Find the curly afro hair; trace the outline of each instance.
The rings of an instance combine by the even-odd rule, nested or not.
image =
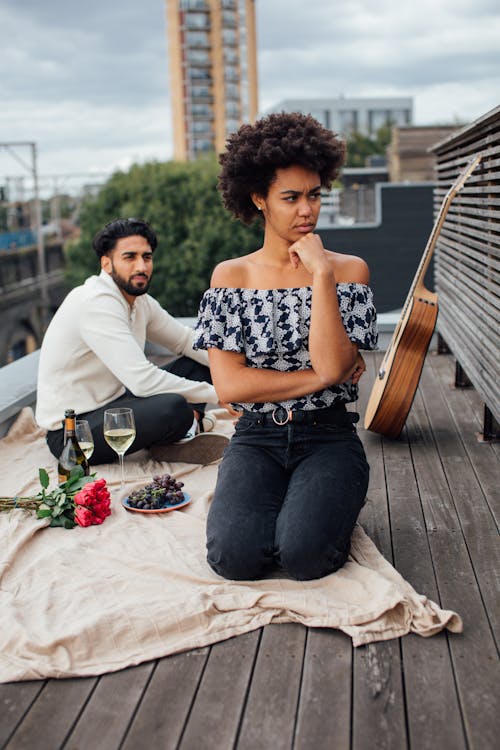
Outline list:
[[[268,115],[252,124],[246,124],[228,138],[225,152],[218,157],[222,168],[219,176],[218,185],[224,206],[245,224],[251,224],[256,217],[260,215],[251,198],[252,193],[266,197],[270,186],[274,180],[277,169],[297,165],[318,173],[323,187],[329,190],[344,161],[345,155],[345,144],[310,115],[283,112]]]

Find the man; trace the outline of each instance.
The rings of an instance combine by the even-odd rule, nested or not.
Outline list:
[[[192,349],[192,330],[174,319],[147,293],[153,272],[153,255],[157,245],[156,233],[143,220],[133,219],[115,219],[94,236],[93,245],[101,264],[101,275],[91,277],[68,294],[51,321],[42,344],[39,362],[36,419],[39,425],[47,429],[47,444],[55,457],[62,452],[64,437],[62,422],[65,409],[73,408],[79,418],[89,421],[94,440],[93,464],[116,461],[116,454],[105,442],[103,434],[103,417],[105,409],[113,407],[131,407],[134,412],[137,436],[129,452],[150,448],[152,455],[159,460],[174,460],[207,463],[220,457],[228,441],[225,436],[210,432],[216,422],[212,414],[205,414],[205,403],[218,404],[218,397],[211,382],[207,353]],[[165,347],[180,357],[161,369],[149,361],[143,352],[146,339]]]

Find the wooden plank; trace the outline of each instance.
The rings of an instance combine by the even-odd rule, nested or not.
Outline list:
[[[455,380],[455,360],[451,355],[443,356],[430,357],[430,366],[436,375],[438,386],[446,402],[451,415],[456,425],[474,471],[480,483],[491,513],[497,526],[500,524],[500,488],[496,466],[499,460],[493,443],[480,442],[477,438],[482,426],[482,411],[477,399],[477,393],[472,389],[456,388],[454,384]]]
[[[149,662],[144,664],[100,677],[94,691],[79,718],[65,746],[65,750],[80,750],[85,747],[93,750],[109,750],[119,747],[124,737],[131,718],[137,707],[153,671],[155,663]]]
[[[493,208],[495,202],[490,199],[486,199],[480,202],[479,200],[464,202],[454,201],[449,209],[448,216],[455,217],[473,217],[477,216],[490,219],[498,224],[500,219],[500,211]]]
[[[500,270],[500,248],[488,247],[473,238],[467,238],[466,242],[460,242],[461,238],[454,235],[445,233],[440,236],[439,251],[438,256],[447,251],[449,255],[455,253],[459,256],[464,255],[477,262],[478,266],[481,266],[486,269],[492,268],[496,270]]]
[[[53,750],[62,746],[97,683],[97,678],[73,678],[64,680],[48,680],[39,694],[33,705],[5,748],[11,750]]]
[[[193,750],[197,748],[232,748],[237,736],[242,710],[247,692],[262,631],[258,630],[212,645],[202,678],[179,746],[180,750]]]
[[[337,750],[350,750],[351,714],[352,647],[350,638],[339,631],[308,628],[306,646],[295,737],[294,750],[329,750],[333,747]]]
[[[459,262],[472,270],[488,284],[490,280],[495,281],[497,285],[500,284],[500,251],[498,259],[484,252],[477,252],[470,243],[466,245],[450,241],[445,238],[441,238],[439,257],[439,263],[448,263],[452,265]]]
[[[498,542],[498,529],[474,467],[459,435],[455,434],[452,439],[440,440],[439,456],[450,491],[477,580],[477,585],[486,608],[488,617],[497,646],[500,641],[500,548]],[[425,404],[434,424],[449,424],[449,407],[445,393],[441,390],[439,381],[433,369],[427,367],[422,379],[425,387]],[[490,472],[498,477],[500,468],[497,458],[488,450],[491,460]],[[488,446],[477,446],[487,450]],[[440,431],[436,436],[436,440],[441,435]]]
[[[197,692],[200,680],[206,665],[210,649],[206,647],[167,657],[159,660],[143,698],[133,718],[125,739],[120,750],[137,750],[148,745],[147,737],[154,738],[154,746],[165,750],[173,750],[178,746]]]
[[[465,243],[476,241],[480,241],[485,254],[492,253],[494,257],[498,257],[498,237],[490,232],[482,232],[476,228],[472,230],[465,226],[456,227],[454,224],[444,224],[440,234],[448,237],[457,238],[457,240],[461,240]],[[440,240],[438,240],[437,247],[438,255],[440,247]]]
[[[496,390],[497,363],[499,358],[494,355],[498,352],[497,336],[493,337],[491,342],[487,339],[488,333],[485,327],[489,321],[494,326],[496,319],[492,316],[484,321],[478,316],[477,327],[473,325],[471,320],[456,306],[451,304],[450,300],[453,296],[452,291],[445,289],[439,289],[442,304],[437,325],[452,350],[465,368],[465,359],[469,360],[469,371],[471,381],[481,380],[488,389],[488,383],[493,395]],[[478,387],[482,394],[484,399],[483,389]]]
[[[440,298],[440,312],[442,319],[451,318],[455,321],[459,316],[461,320],[461,327],[474,331],[476,337],[483,331],[483,338],[488,348],[492,350],[489,356],[486,351],[485,356],[489,358],[493,366],[491,371],[495,374],[498,360],[496,355],[499,346],[500,336],[496,330],[500,316],[500,307],[498,310],[496,304],[500,305],[500,297],[497,304],[494,295],[488,295],[486,288],[482,299],[477,285],[471,279],[468,290],[466,284],[457,276],[450,274],[440,280],[437,287]],[[476,313],[473,317],[469,310],[474,307]],[[484,360],[478,360],[478,365],[482,365]],[[462,304],[465,299],[467,304]]]
[[[352,746],[353,750],[373,750],[373,748],[384,748],[388,750],[405,750],[408,746],[406,727],[400,646],[398,640],[373,643],[355,649],[353,684],[353,725]]]
[[[410,747],[427,748],[437,747],[460,748],[465,747],[460,711],[453,680],[453,673],[446,636],[421,642],[420,638],[404,638],[401,643],[404,668],[404,679]],[[420,593],[434,600],[439,600],[425,519],[423,515],[418,484],[414,467],[413,445],[409,445],[407,441],[390,442],[386,440],[384,444],[385,467],[390,507],[390,515],[395,566],[404,578]],[[446,713],[447,721],[443,723],[442,718]]]
[[[451,208],[446,220],[449,226],[455,225],[459,228],[468,227],[473,230],[483,230],[487,232],[493,230],[496,224],[492,225],[490,222],[479,219],[475,219],[471,215],[463,213],[454,213]]]
[[[361,646],[354,650],[353,673],[352,750],[370,750],[374,748],[392,748],[402,750],[407,747],[406,725],[400,644],[397,640]],[[361,523],[378,548],[389,561],[393,560],[389,510],[382,449],[383,440],[380,435],[366,431],[360,426],[359,431],[370,466],[370,482],[368,492],[368,500],[360,516]],[[382,354],[377,352],[374,356],[367,355],[371,377],[369,383],[362,379],[362,393],[360,401],[364,411],[366,404],[365,390],[371,390],[371,384],[382,359]]]
[[[488,363],[488,359],[491,359],[491,354],[486,347],[480,347],[473,338],[468,340],[467,347],[462,346],[462,340],[463,330],[452,316],[447,316],[443,314],[438,321],[438,329],[454,353],[460,353],[457,358],[477,390],[483,402],[489,406],[493,414],[500,415],[500,396],[496,383],[496,363]],[[474,337],[474,331],[469,335]]]
[[[296,714],[299,696],[306,635],[306,628],[293,622],[284,624],[267,626],[263,632],[239,735],[236,746],[237,750],[291,750],[293,742]]]
[[[436,449],[440,451],[453,440],[449,427],[449,417],[444,423],[441,416],[433,413],[435,402],[424,410],[421,397],[415,400],[410,417],[412,453],[426,524],[438,589],[442,606],[459,612],[464,622],[464,632],[460,635],[448,636],[454,672],[468,744],[473,749],[482,750],[495,747],[500,731],[497,692],[499,681],[497,653],[487,615],[447,479],[436,457]]]
[[[45,681],[25,681],[27,682],[8,683],[0,684],[0,746],[3,748],[18,726],[27,712],[45,686]]]
[[[493,207],[500,206],[500,198],[494,198],[485,192],[482,197],[480,192],[479,194],[472,195],[464,193],[462,189],[459,194],[453,198],[453,203],[457,209],[464,207],[466,211],[470,208],[473,211],[485,209],[487,211]]]

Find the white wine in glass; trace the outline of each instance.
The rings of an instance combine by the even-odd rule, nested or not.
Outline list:
[[[121,489],[124,485],[124,465],[123,458],[125,453],[133,443],[136,435],[134,416],[133,410],[129,408],[114,408],[105,410],[103,427],[105,440],[108,444],[119,456],[121,472]]]
[[[93,453],[94,449],[94,440],[88,420],[79,420],[77,419],[75,423],[75,430],[76,438],[83,452],[88,460],[89,460]]]

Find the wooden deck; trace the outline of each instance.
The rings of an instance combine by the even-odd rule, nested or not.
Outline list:
[[[101,677],[0,685],[0,747],[15,750],[30,748],[37,750],[131,750],[137,748],[272,750],[372,750],[379,748],[422,750],[492,750],[500,745],[498,642],[500,608],[497,521],[499,502],[499,444],[478,443],[475,433],[481,428],[482,406],[475,391],[453,389],[454,361],[450,355],[428,355],[421,382],[403,437],[394,442],[360,430],[372,469],[368,501],[360,520],[385,555],[419,592],[460,613],[464,621],[463,635],[441,634],[429,639],[412,636],[353,649],[349,638],[340,632],[306,628],[296,624],[274,625],[206,648],[180,654]],[[364,377],[360,412],[364,407],[379,355],[366,356],[370,375]]]

